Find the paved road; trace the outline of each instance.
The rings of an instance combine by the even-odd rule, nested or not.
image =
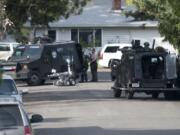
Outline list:
[[[25,95],[24,100],[26,109],[29,114],[39,113],[38,114],[43,114],[44,120],[42,123],[33,124],[36,135],[102,135],[180,135],[180,101],[165,101],[162,95],[159,100],[153,100],[150,96],[146,96],[142,94],[136,94],[134,100],[128,100],[123,97],[119,99],[114,99],[112,96],[112,92],[109,88],[114,84],[109,81],[109,73],[105,71],[101,71],[100,78],[101,82],[95,83],[81,83],[76,86],[72,87],[59,87],[53,86],[49,84],[42,86],[33,87],[29,87],[21,85],[18,89],[23,89],[28,88],[30,92],[29,94]]]

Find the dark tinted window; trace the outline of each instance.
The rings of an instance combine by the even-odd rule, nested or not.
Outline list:
[[[71,40],[77,42],[78,42],[78,30],[76,29],[72,29],[71,32]]]
[[[6,44],[0,44],[0,51],[10,51],[10,45]]]
[[[26,56],[35,57],[40,56],[42,51],[42,47],[41,47],[37,45],[34,45],[30,46],[26,47],[26,48],[23,55]]]
[[[3,79],[1,83],[0,84],[0,95],[10,95],[17,94],[17,90],[13,81],[9,79]]]
[[[48,33],[48,37],[52,39],[54,42],[56,39],[56,30],[49,30]]]
[[[105,50],[105,52],[111,53],[115,53],[118,49],[120,47],[116,46],[110,46],[112,47],[107,47]]]
[[[96,31],[95,29],[95,46],[97,47],[101,47],[101,46],[102,42],[101,44],[102,38],[102,33],[101,29],[97,29]]]
[[[23,123],[20,111],[17,105],[0,105],[0,127],[1,129],[4,128],[12,127],[17,126],[23,126]]]

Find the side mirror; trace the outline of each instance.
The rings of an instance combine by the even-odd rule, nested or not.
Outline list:
[[[35,123],[42,122],[43,121],[43,117],[42,116],[38,114],[34,114],[34,116],[33,114],[30,120],[30,123]]]
[[[22,89],[24,90],[19,90],[20,95],[23,95],[28,94],[29,90],[27,89]]]

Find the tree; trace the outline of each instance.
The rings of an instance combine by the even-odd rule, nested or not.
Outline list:
[[[42,26],[48,27],[49,22],[52,22],[59,19],[64,17],[66,18],[70,16],[70,14],[78,14],[82,12],[82,7],[84,7],[87,3],[87,2],[91,0],[4,0],[4,4],[6,7],[6,14],[9,19],[14,23],[15,29],[15,33],[19,33],[17,34],[20,38],[23,32],[27,32],[27,30],[23,28],[23,26],[28,20],[33,28],[34,27],[41,25]]]
[[[0,39],[2,39],[4,34],[3,26],[3,22],[5,18],[5,12],[4,1],[2,1],[4,0],[0,1]]]
[[[179,50],[180,50],[180,12],[179,14],[180,1],[178,0],[138,0],[134,0],[134,3],[137,9],[137,10],[133,12],[131,11],[126,13],[127,16],[133,16],[135,20],[155,20],[159,21],[159,31],[162,36],[166,38],[164,39],[167,40],[172,44]]]

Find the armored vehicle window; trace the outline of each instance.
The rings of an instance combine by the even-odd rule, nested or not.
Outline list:
[[[42,51],[42,47],[37,45],[31,45],[33,46],[28,46],[25,50],[23,55],[25,56],[36,57],[40,56]]]
[[[117,46],[110,46],[112,47],[107,47],[105,50],[106,53],[113,53],[117,51],[119,47]]]
[[[164,58],[161,56],[143,56],[142,59],[142,68],[143,78],[146,79],[164,79],[165,75],[164,76],[165,67]]]

